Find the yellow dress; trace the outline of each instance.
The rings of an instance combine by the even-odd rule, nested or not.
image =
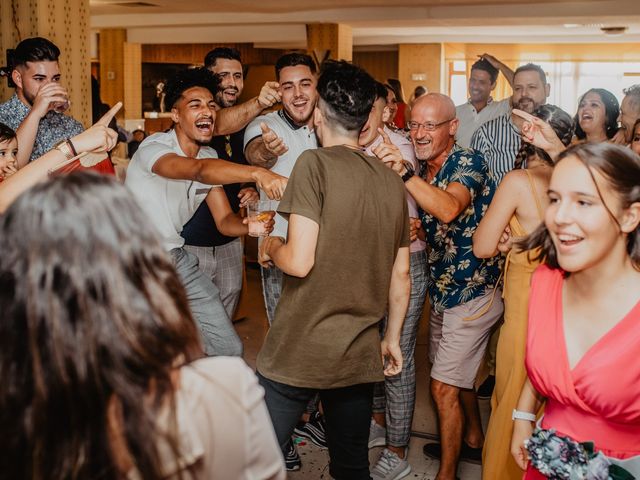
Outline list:
[[[516,464],[510,452],[511,437],[513,429],[512,412],[516,406],[526,378],[525,363],[525,348],[527,329],[528,305],[531,275],[540,262],[530,260],[529,256],[535,256],[535,251],[516,252],[512,250],[507,256],[505,263],[503,296],[504,300],[504,323],[501,328],[496,357],[496,382],[491,402],[492,411],[484,443],[482,467],[484,480],[521,480],[524,473]],[[528,234],[513,214],[509,224],[513,237],[522,237]],[[543,215],[542,208],[536,192],[531,174],[525,170],[528,176],[531,189],[541,221]]]

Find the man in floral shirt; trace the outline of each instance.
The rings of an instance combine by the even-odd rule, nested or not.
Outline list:
[[[484,439],[481,427],[474,384],[478,369],[485,352],[491,329],[501,316],[503,308],[500,292],[495,290],[500,274],[500,256],[479,260],[472,253],[472,236],[492,199],[496,186],[482,155],[474,150],[464,149],[455,144],[455,135],[458,127],[455,106],[449,97],[439,94],[428,94],[418,99],[411,111],[410,132],[416,155],[421,164],[420,175],[412,175],[411,169],[397,168],[403,177],[407,189],[422,210],[422,223],[431,251],[429,257],[429,294],[431,303],[430,330],[431,389],[439,418],[441,443],[425,444],[424,453],[430,457],[440,458],[439,480],[456,478],[458,458],[479,460]]]

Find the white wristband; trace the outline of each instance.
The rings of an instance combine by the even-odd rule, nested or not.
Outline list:
[[[536,415],[532,413],[520,411],[514,409],[512,413],[512,420],[524,420],[536,423]]]

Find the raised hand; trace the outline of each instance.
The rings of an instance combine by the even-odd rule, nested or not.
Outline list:
[[[56,82],[51,82],[41,87],[38,91],[33,102],[32,110],[42,118],[51,110],[59,108],[63,105],[68,104],[68,92],[63,86]]]
[[[117,132],[109,128],[108,125],[116,114],[122,108],[122,102],[118,102],[102,117],[91,127],[78,135],[70,139],[75,147],[77,152],[106,152],[111,150],[117,143]]]
[[[288,147],[280,137],[263,122],[261,122],[260,126],[262,133],[262,140],[264,145],[268,152],[269,152],[277,157],[282,155],[288,151]]]
[[[258,187],[265,192],[269,199],[279,200],[282,196],[286,187],[288,179],[287,178],[263,168],[257,168],[253,176]]]
[[[383,141],[374,148],[372,149],[372,153],[385,164],[399,173],[396,167],[399,165],[404,167],[404,161],[401,153],[398,147],[392,143],[387,133],[382,128],[378,128],[378,131],[382,137]]]
[[[502,63],[493,56],[487,53],[483,53],[483,54],[477,56],[481,59],[483,59],[490,63],[494,68],[499,69],[501,64]]]
[[[264,108],[268,108],[273,106],[281,101],[281,96],[279,92],[279,85],[277,82],[267,81],[261,89],[258,99],[259,104]]]
[[[511,113],[524,119],[525,121],[521,129],[522,137],[524,140],[545,151],[553,157],[561,152],[566,148],[550,125],[546,122],[524,111],[517,109],[513,109]]]

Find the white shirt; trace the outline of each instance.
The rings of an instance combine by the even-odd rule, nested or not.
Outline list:
[[[478,113],[470,101],[456,107],[456,116],[459,121],[459,127],[456,136],[456,141],[462,148],[469,148],[471,144],[471,139],[475,131],[483,124],[500,116],[510,113],[510,97],[499,101],[495,101],[490,97],[486,106]]]
[[[288,148],[287,152],[277,158],[276,162],[270,170],[285,177],[289,177],[298,158],[305,150],[318,148],[317,138],[313,130],[306,126],[296,126],[283,109],[256,118],[246,127],[244,141],[244,150],[252,140],[263,135],[259,124],[263,122],[280,137]],[[287,238],[288,221],[279,214],[276,213],[274,229],[271,235]],[[264,191],[260,191],[260,200],[269,200]],[[278,201],[272,201],[272,210],[277,210]]]
[[[415,151],[412,142],[404,136],[395,132],[384,126],[384,132],[388,135],[390,140],[401,152],[403,160],[410,162],[416,172],[418,171],[418,164],[415,155]],[[406,195],[409,213],[409,217],[420,218],[420,216],[415,199],[407,191]],[[411,253],[422,251],[426,249],[426,242],[418,238],[411,243],[410,248]],[[380,134],[364,151],[369,155],[374,156],[373,149],[384,140]]]
[[[167,251],[176,248],[181,248],[184,244],[184,239],[179,235],[183,227],[193,215],[212,187],[195,181],[169,179],[155,174],[152,169],[157,160],[164,155],[173,153],[183,157],[187,157],[179,145],[174,129],[166,133],[157,133],[150,136],[143,141],[134,155],[127,170],[125,185],[133,192],[134,196],[160,235],[163,245]],[[196,158],[218,158],[215,150],[209,147],[201,147]]]

